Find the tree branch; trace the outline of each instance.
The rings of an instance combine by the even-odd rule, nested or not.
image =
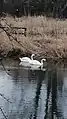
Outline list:
[[[3,111],[1,107],[0,108],[0,109],[2,113],[5,118],[6,119],[7,119],[7,118]]]
[[[9,101],[9,99],[8,99],[3,95],[5,94],[0,93],[0,97],[1,96],[7,101],[10,103],[11,103],[13,102]]]

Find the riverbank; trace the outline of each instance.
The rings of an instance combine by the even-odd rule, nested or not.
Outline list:
[[[7,34],[6,33],[3,29],[0,29],[0,57],[11,57],[18,58],[20,56],[27,56],[31,57],[29,56],[33,53],[37,54],[35,56],[35,58],[45,58],[53,60],[57,60],[61,59],[63,60],[67,59],[67,20],[60,20],[56,19],[48,18],[42,16],[36,17],[37,16],[31,17],[30,16],[28,17],[14,18],[10,16],[6,16],[5,18],[1,18],[0,21],[0,22],[2,26],[6,26],[8,25],[14,27],[26,27],[27,29],[26,37],[23,35],[16,33],[18,34],[12,34],[12,31],[11,34],[12,35],[11,37]],[[10,33],[10,28],[9,31]]]

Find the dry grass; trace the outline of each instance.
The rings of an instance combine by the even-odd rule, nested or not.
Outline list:
[[[8,51],[13,51],[13,49],[17,49],[15,50],[19,49],[20,51],[20,55],[29,55],[33,53],[37,54],[36,55],[36,57],[42,58],[46,57],[47,59],[51,59],[50,58],[55,60],[56,59],[67,59],[67,20],[63,20],[48,18],[42,16],[36,17],[37,16],[31,17],[30,16],[26,17],[16,18],[15,19],[11,17],[7,16],[5,19],[5,20],[9,25],[14,26],[16,26],[20,27],[18,26],[26,27],[27,29],[27,35],[26,37],[19,35],[16,36],[19,43],[21,44],[19,44],[15,41],[13,39],[11,43],[13,44],[13,46],[10,45],[10,47],[12,47],[14,46],[14,48],[12,49],[10,48],[9,49],[9,45],[6,45],[7,48],[8,46]],[[0,21],[3,23],[4,23],[4,18]],[[1,42],[0,45],[2,46]],[[5,41],[6,43],[6,40]]]

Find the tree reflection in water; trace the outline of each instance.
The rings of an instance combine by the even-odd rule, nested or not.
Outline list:
[[[33,111],[31,110],[31,112],[29,112],[29,114],[27,115],[31,119],[32,118],[36,119],[37,118],[37,108],[38,108],[39,98],[40,98],[40,93],[41,93],[41,86],[42,86],[42,82],[44,79],[45,78],[45,72],[42,72],[42,71],[32,71],[32,70],[29,70],[27,72],[25,71],[26,72],[26,76],[25,73],[22,73],[21,71],[17,70],[17,72],[12,71],[15,73],[13,75],[14,77],[17,77],[13,79],[14,80],[14,83],[17,86],[19,84],[19,82],[21,82],[21,80],[24,80],[23,82],[25,82],[24,85],[26,85],[25,83],[27,83],[27,85],[32,85],[30,84],[33,79],[35,82],[38,82],[36,83],[37,86],[36,88],[35,91],[37,91],[35,92],[35,96],[32,101],[33,101],[33,107],[34,108]],[[24,102],[24,96],[25,94],[23,95],[24,89],[23,89],[23,86],[22,83],[20,83],[20,87],[21,89],[20,90],[21,90],[21,93],[20,93],[20,99],[18,103],[16,106],[17,107],[17,110],[16,111],[14,111],[13,110],[10,112],[10,114],[8,114],[9,115],[9,119],[13,118],[12,119],[14,119],[16,118],[19,117],[19,119],[21,119],[25,117],[27,118],[26,116],[26,110],[25,109],[26,107],[25,107],[26,105],[24,106],[24,104],[25,102]],[[21,78],[19,79],[19,76],[21,74]],[[30,108],[27,110],[30,111]],[[22,108],[22,112],[20,112]],[[33,94],[31,93],[31,95]],[[28,102],[26,102],[27,104]],[[25,77],[25,80],[24,80]],[[30,96],[30,93],[29,96]],[[17,74],[19,74],[17,75]],[[26,80],[26,82],[25,81]],[[33,85],[35,85],[33,84]],[[14,87],[14,88],[16,88]],[[16,96],[16,94],[15,95]],[[16,99],[16,97],[15,98]],[[29,97],[29,98],[31,98]],[[24,71],[23,72],[24,72]],[[20,81],[19,80],[20,80]],[[19,81],[19,82],[18,81]],[[30,88],[30,87],[29,87]],[[26,90],[26,89],[25,89]],[[27,89],[28,90],[28,89]],[[31,90],[31,89],[30,90]],[[14,91],[14,90],[13,90]],[[25,99],[26,100],[26,99]],[[15,103],[16,103],[16,102]],[[23,108],[24,107],[24,108]],[[29,115],[30,114],[30,115]]]
[[[34,70],[34,71],[26,69],[21,69],[17,68],[19,69],[13,69],[9,71],[11,77],[7,75],[6,76],[6,72],[2,71],[2,74],[0,71],[0,75],[1,79],[2,79],[0,83],[0,87],[3,89],[4,95],[8,95],[6,96],[11,97],[11,102],[12,100],[13,104],[8,103],[10,102],[3,103],[4,101],[2,100],[2,104],[8,118],[9,119],[40,119],[41,114],[43,114],[42,119],[65,119],[63,114],[64,110],[61,109],[63,108],[65,108],[65,105],[62,105],[63,101],[60,102],[60,103],[57,101],[63,98],[62,95],[67,96],[66,90],[67,92],[66,82],[67,82],[65,78],[65,83],[63,80],[62,73],[64,74],[63,70],[61,74],[57,69],[56,69],[44,72],[42,71],[38,71]],[[1,86],[2,80],[3,80],[4,87],[2,87]],[[43,109],[41,113],[40,111],[42,110],[39,110],[40,108]],[[65,90],[62,89],[64,88],[63,86],[65,85]],[[8,88],[9,86],[10,90],[8,92]],[[67,71],[66,71],[65,75],[66,75]],[[66,101],[66,97],[65,97],[65,101]],[[47,83],[46,81],[47,79]],[[45,92],[46,89],[46,93]],[[44,95],[46,94],[46,96]],[[1,99],[0,101],[1,103]],[[44,107],[43,105],[44,103]],[[58,108],[62,108],[60,109]],[[4,81],[3,79],[4,78]],[[47,88],[44,88],[45,87]],[[46,98],[46,101],[45,99]]]
[[[35,111],[34,109],[34,119],[36,119],[37,115],[37,111],[38,105],[39,100],[41,91],[42,81],[43,81],[45,77],[45,73],[44,72],[40,72],[39,75],[37,86],[36,94],[35,98],[35,102],[34,105],[35,103],[34,107]]]
[[[58,109],[57,102],[57,98],[58,94],[57,96],[58,89],[57,86],[58,86],[57,82],[58,84],[57,80],[58,82],[57,75],[57,70],[56,69],[52,71],[49,71],[48,74],[48,78],[47,91],[47,95],[46,104],[45,108],[46,106],[44,119],[48,119],[48,118],[51,119],[64,119],[62,112],[60,113]],[[48,104],[50,100],[49,98],[50,96],[50,92],[52,94],[51,97],[51,103],[50,108],[49,110],[49,105]],[[49,118],[49,117],[50,117],[51,118]]]
[[[45,78],[45,72],[39,71],[35,71],[35,74],[37,78],[37,83],[36,94],[34,100],[34,110],[30,116],[29,119],[33,119],[31,118],[36,119],[37,118],[37,114],[39,103],[40,96],[41,92],[42,83]],[[32,74],[32,73],[31,72],[31,74]]]

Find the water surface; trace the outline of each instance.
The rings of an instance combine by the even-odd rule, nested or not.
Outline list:
[[[23,67],[19,65],[19,62],[7,59],[8,60],[2,60],[4,61],[0,62],[0,119],[67,119],[67,66],[63,64],[63,65],[56,66],[56,64],[52,66],[48,65],[46,67],[46,71],[37,70],[33,70],[26,68]]]

